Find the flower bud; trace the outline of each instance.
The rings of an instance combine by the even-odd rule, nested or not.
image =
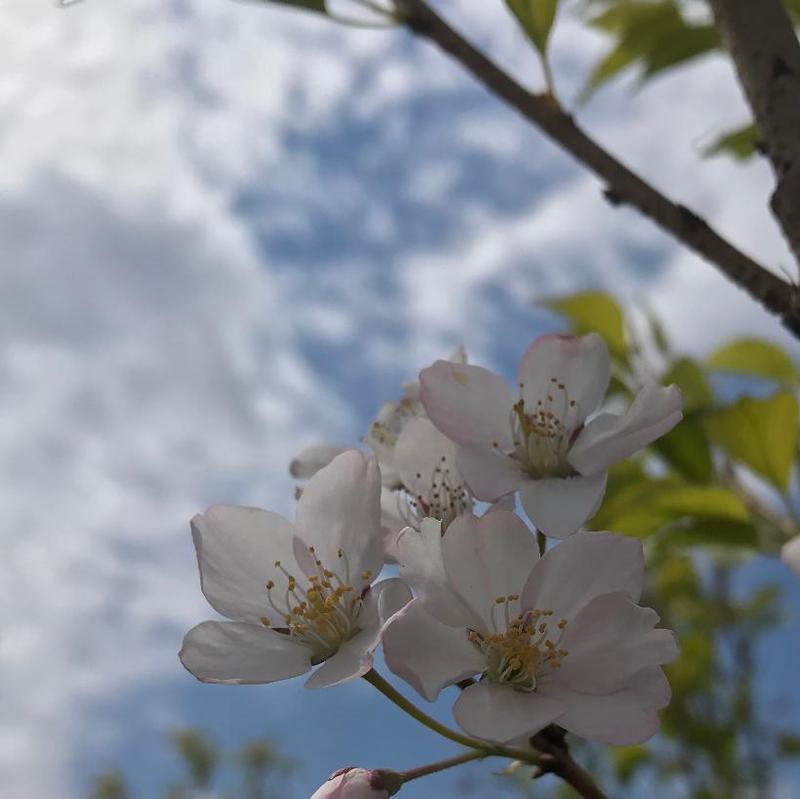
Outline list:
[[[360,768],[347,767],[336,772],[312,795],[311,799],[387,799],[398,791],[402,784],[402,778],[395,772],[384,770],[367,770]]]

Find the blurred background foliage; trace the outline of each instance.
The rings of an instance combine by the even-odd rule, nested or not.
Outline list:
[[[287,780],[295,769],[295,763],[280,753],[273,743],[264,739],[255,739],[246,742],[234,751],[222,751],[210,734],[198,729],[187,728],[174,731],[164,744],[174,752],[181,775],[179,779],[163,787],[158,796],[164,799],[286,799],[290,795]],[[124,773],[116,768],[96,776],[87,799],[138,799],[129,788]]]

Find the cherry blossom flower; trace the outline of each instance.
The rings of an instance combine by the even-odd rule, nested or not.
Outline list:
[[[373,451],[380,462],[384,485],[394,489],[403,487],[400,473],[401,465],[395,462],[396,447],[406,426],[414,420],[426,417],[426,411],[420,400],[420,385],[417,379],[404,384],[404,394],[401,400],[384,403],[363,440]],[[467,363],[467,353],[461,347],[444,362],[463,365]]]
[[[399,486],[393,490],[384,487],[382,491],[382,523],[386,531],[386,546],[388,559],[395,560],[394,545],[401,530],[408,526],[419,530],[424,519],[432,518],[440,522],[443,532],[457,516],[473,511],[473,500],[456,466],[457,446],[434,427],[428,418],[415,418],[408,422],[396,441],[394,456]]]
[[[610,361],[606,344],[600,336],[593,333],[580,338],[548,334],[535,340],[525,353],[519,366],[517,400],[502,378],[478,366],[439,361],[420,373],[420,398],[433,425],[459,445],[457,464],[476,498],[490,502],[519,489],[522,506],[537,528],[551,537],[564,538],[577,530],[595,513],[604,495],[608,466],[640,450],[676,425],[682,417],[682,397],[677,387],[645,386],[623,416],[603,412],[587,422],[605,396],[610,377]]]
[[[795,572],[800,574],[800,535],[793,538],[782,546],[781,555],[784,562]]]
[[[522,741],[554,721],[583,738],[613,744],[635,744],[650,738],[658,728],[657,710],[668,703],[671,691],[660,667],[678,654],[673,632],[656,628],[658,614],[637,604],[642,588],[644,559],[640,541],[606,533],[579,533],[549,550],[541,559],[530,531],[516,515],[498,509],[480,519],[465,515],[453,522],[443,537],[435,523],[424,523],[420,533],[409,529],[397,541],[401,574],[412,586],[417,596],[390,621],[384,632],[384,651],[389,668],[432,702],[443,688],[470,679],[478,679],[462,691],[452,711],[459,725],[474,737],[502,743]]]
[[[372,666],[372,655],[380,640],[382,625],[411,598],[407,587],[397,577],[371,586],[383,564],[383,543],[380,522],[380,474],[376,460],[350,450],[336,458],[308,482],[297,505],[295,524],[272,512],[248,507],[216,506],[192,519],[192,531],[199,564],[202,591],[213,608],[232,621],[207,621],[193,628],[186,636],[179,656],[184,666],[201,681],[231,684],[267,683],[300,675],[321,663],[305,683],[309,688],[334,685],[365,674]]]

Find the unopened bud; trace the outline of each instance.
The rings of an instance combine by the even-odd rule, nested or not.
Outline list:
[[[368,770],[360,768],[348,767],[335,772],[313,795],[310,799],[386,799],[398,792],[402,784],[402,777],[398,773],[387,770]]]

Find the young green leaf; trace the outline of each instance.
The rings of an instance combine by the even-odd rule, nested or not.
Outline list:
[[[713,476],[713,463],[710,444],[700,414],[687,414],[679,425],[651,445],[668,464],[685,478],[696,483],[709,483]]]
[[[506,0],[507,5],[514,15],[525,32],[540,54],[545,55],[549,36],[554,23],[559,0]]]
[[[291,6],[327,15],[327,0],[256,0],[259,2]]]
[[[800,373],[790,357],[777,345],[764,340],[743,338],[733,341],[712,353],[707,360],[708,366],[714,369],[736,372],[795,385],[800,378]]]
[[[704,149],[702,153],[704,157],[712,157],[723,153],[731,156],[737,160],[743,161],[751,157],[755,151],[758,138],[758,132],[755,124],[748,124],[742,127],[732,130],[720,136]]]
[[[684,409],[687,413],[705,408],[712,402],[712,393],[711,388],[705,375],[697,363],[689,358],[683,357],[675,360],[661,379],[662,385],[676,384],[682,392]]]
[[[745,465],[783,491],[787,488],[794,453],[797,445],[798,423],[798,402],[791,392],[780,392],[766,398],[744,397],[734,404],[713,413],[707,420],[707,427],[712,440],[722,447],[732,459]]]
[[[665,70],[720,47],[719,34],[713,25],[692,23],[684,19],[679,6],[672,0],[653,2],[649,0],[626,0],[611,5],[601,13],[589,20],[589,25],[610,34],[614,39],[614,44],[606,56],[596,65],[582,93],[582,100],[588,99],[595,90],[629,66],[639,65],[644,80]]]
[[[627,348],[624,317],[621,308],[611,296],[603,292],[595,291],[587,291],[544,302],[545,306],[564,316],[570,321],[573,332],[577,335],[583,335],[590,332],[596,332],[604,338],[611,353],[623,359],[627,358]]]

